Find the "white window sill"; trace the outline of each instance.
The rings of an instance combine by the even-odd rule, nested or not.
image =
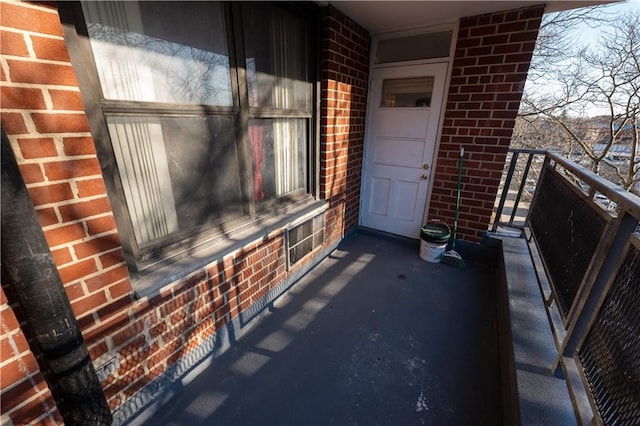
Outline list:
[[[144,272],[136,274],[132,272],[132,283],[135,295],[138,299],[159,293],[160,289],[167,285],[177,281],[215,261],[220,260],[227,255],[258,240],[267,240],[274,232],[282,230],[322,213],[328,208],[328,203],[322,200],[309,199],[284,207],[276,212],[259,218],[216,238],[209,242],[193,249],[189,254],[167,264],[148,267]]]

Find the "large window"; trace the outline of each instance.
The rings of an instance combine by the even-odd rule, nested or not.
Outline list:
[[[105,135],[100,154],[115,166],[110,195],[117,205],[116,215],[130,240],[123,243],[132,263],[139,270],[189,249],[189,241],[221,238],[235,227],[244,227],[284,204],[295,203],[310,197],[312,189],[313,81],[314,46],[312,21],[300,10],[285,4],[151,1],[83,1],[73,14],[84,18],[76,26],[79,34],[78,55],[88,55],[92,60],[88,69],[79,70],[81,87],[94,133]]]

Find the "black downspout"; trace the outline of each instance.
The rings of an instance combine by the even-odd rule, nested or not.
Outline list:
[[[41,369],[49,384],[60,413],[66,425],[108,425],[112,423],[112,416],[73,312],[23,180],[14,155],[4,131],[2,131],[1,167],[1,257],[2,285],[7,287],[7,297],[20,305],[20,311],[26,322],[26,334],[36,346],[36,351],[41,353]]]

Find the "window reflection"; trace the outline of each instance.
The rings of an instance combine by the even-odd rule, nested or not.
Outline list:
[[[259,201],[269,201],[289,194],[298,190],[306,190],[306,160],[307,154],[306,145],[306,119],[253,119],[249,121],[252,153],[254,200]]]
[[[309,80],[309,63],[308,59],[309,33],[304,21],[295,18],[289,11],[266,4],[252,3],[250,7],[243,7],[243,15],[246,58],[247,81],[249,92],[249,104],[253,107],[265,107],[300,110],[307,112],[311,112],[311,84]]]
[[[83,2],[83,8],[87,22],[87,26],[104,96],[108,99],[121,100],[175,102],[232,106],[229,56],[227,52],[223,17],[220,4],[205,2],[120,2]]]
[[[136,240],[141,246],[171,234],[196,229],[205,224],[216,224],[226,219],[240,216],[242,212],[242,198],[240,192],[240,178],[237,153],[234,142],[234,121],[228,117],[155,117],[135,116],[123,117],[108,117],[108,126],[120,177]]]

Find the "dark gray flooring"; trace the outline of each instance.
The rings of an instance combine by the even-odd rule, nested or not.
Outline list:
[[[309,274],[248,334],[220,357],[145,423],[151,425],[374,425],[501,425],[494,269],[475,266],[463,271],[447,265],[426,263],[419,258],[417,243],[358,233],[346,239],[334,253]]]

